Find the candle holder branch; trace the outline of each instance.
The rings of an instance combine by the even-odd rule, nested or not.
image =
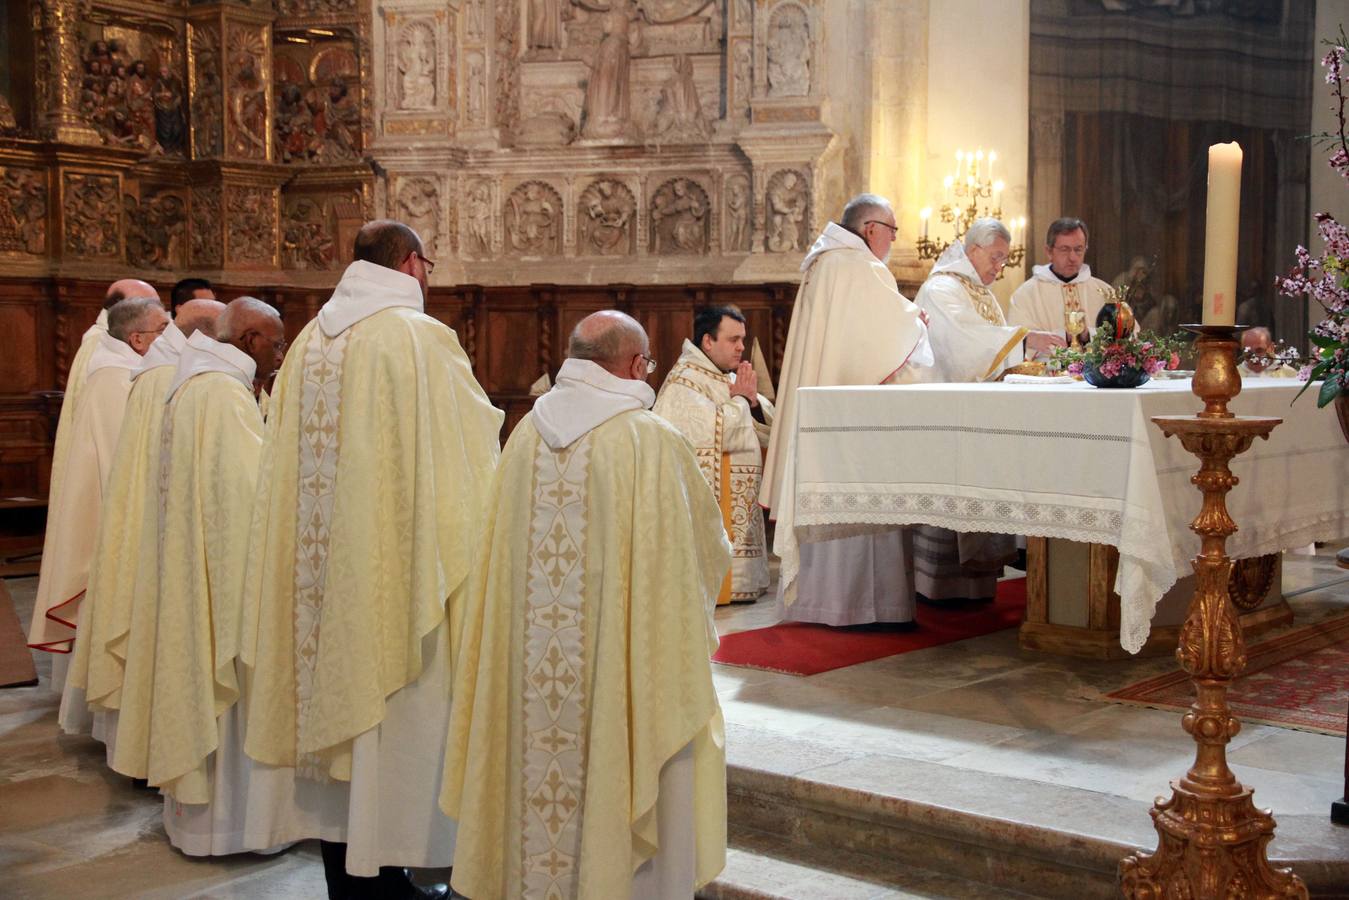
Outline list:
[[[1201,552],[1192,562],[1196,577],[1195,595],[1181,630],[1176,656],[1181,668],[1192,677],[1196,698],[1181,723],[1197,744],[1194,763],[1184,776],[1171,781],[1171,799],[1158,798],[1151,812],[1159,839],[1155,852],[1136,852],[1120,861],[1120,882],[1124,895],[1135,900],[1170,898],[1308,898],[1306,885],[1288,869],[1272,867],[1265,853],[1277,827],[1271,812],[1254,807],[1252,790],[1239,782],[1228,766],[1225,746],[1241,729],[1226,700],[1229,683],[1246,668],[1246,645],[1228,587],[1234,562],[1226,553],[1226,539],[1239,529],[1227,510],[1225,496],[1238,482],[1228,464],[1282,422],[1280,418],[1238,417],[1229,412],[1226,404],[1242,390],[1235,360],[1241,326],[1183,326],[1198,334],[1199,359],[1191,390],[1206,403],[1203,411],[1191,417],[1154,417],[1152,421],[1200,459],[1200,469],[1191,479],[1203,495],[1202,508],[1190,526],[1201,538]]]

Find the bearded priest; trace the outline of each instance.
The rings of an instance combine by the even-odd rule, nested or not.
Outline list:
[[[692,340],[685,340],[680,357],[662,386],[652,410],[675,426],[693,443],[700,468],[718,500],[725,528],[733,547],[732,568],[719,593],[717,605],[754,602],[769,585],[763,515],[758,503],[763,469],[763,452],[768,443],[773,419],[773,406],[758,390],[758,378],[752,363],[744,359],[746,330],[745,318],[738,308],[727,305],[695,309]]]
[[[797,389],[816,386],[904,384],[934,380],[934,358],[924,314],[901,293],[885,262],[896,234],[896,220],[889,201],[875,194],[861,194],[848,203],[839,222],[828,224],[800,266],[804,277],[794,305],[779,383],[778,414],[768,447],[761,502],[777,522],[780,537],[792,528],[792,472]],[[787,619],[839,626],[882,622],[900,624],[913,622],[915,609],[908,531],[897,528],[874,534],[801,544],[799,561],[785,540],[777,539],[774,549],[782,559],[781,592]]]
[[[730,562],[730,549],[714,496],[706,487],[688,440],[648,409],[653,403],[647,335],[633,318],[613,310],[588,315],[574,330],[555,387],[540,398],[510,437],[492,487],[487,535],[465,599],[463,637],[456,673],[441,803],[447,814],[461,820],[451,887],[474,900],[558,897],[611,898],[687,898],[719,873],[725,862],[726,798],[723,723],[709,660],[717,642],[711,611]]]
[[[1081,219],[1065,217],[1054,221],[1048,228],[1045,249],[1049,264],[1033,266],[1031,278],[1021,284],[1012,295],[1007,316],[1008,324],[1046,333],[1067,334],[1070,313],[1080,313],[1081,329],[1073,336],[1083,343],[1089,340],[1101,309],[1108,303],[1114,302],[1110,285],[1092,276],[1090,267],[1084,261],[1088,246],[1088,228]],[[1037,349],[1026,353],[1027,358],[1051,356],[1053,346],[1037,340]]]
[[[473,376],[471,363],[451,329],[423,312],[431,267],[420,237],[404,223],[379,219],[358,230],[351,263],[316,318],[301,331],[278,373],[268,415],[245,580],[241,656],[253,672],[246,710],[245,751],[255,762],[296,769],[293,796],[276,799],[268,845],[320,837],[331,896],[369,893],[396,896],[413,890],[400,867],[446,867],[454,863],[454,823],[436,807],[451,696],[453,607],[475,557],[503,419]]]

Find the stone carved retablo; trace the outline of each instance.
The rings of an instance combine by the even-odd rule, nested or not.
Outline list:
[[[474,42],[480,42],[484,39],[486,18],[484,8],[485,0],[465,0],[464,7],[465,36],[467,40]]]
[[[810,57],[811,53],[811,39],[808,15],[802,7],[792,3],[787,3],[777,7],[769,21],[766,45],[768,93],[769,97],[794,97],[809,95],[811,86]]]
[[[517,126],[520,116],[520,107],[518,89],[519,77],[519,5],[515,2],[499,2],[496,7],[495,28],[495,54],[494,58],[495,78],[495,124],[511,131]]]
[[[423,110],[435,108],[436,102],[436,44],[435,33],[430,20],[420,20],[409,23],[403,27],[396,48],[398,84],[397,108],[405,110]]]
[[[486,67],[484,55],[479,50],[467,53],[466,60],[467,73],[465,81],[466,95],[466,122],[470,125],[482,125],[486,123],[487,86],[486,81]]]
[[[528,0],[528,47],[533,48],[553,49],[561,46],[561,12],[562,0]]]
[[[439,187],[433,179],[428,177],[411,177],[400,181],[396,192],[395,207],[398,217],[416,231],[428,250],[435,252],[441,233],[441,200]]]
[[[658,254],[705,254],[709,250],[710,219],[707,192],[696,182],[687,178],[675,178],[662,185],[653,195],[650,212],[651,252]]]
[[[539,181],[529,181],[515,188],[507,199],[503,212],[504,224],[508,247],[515,252],[528,255],[555,255],[560,253],[563,209],[560,195],[551,186]]]
[[[196,266],[218,268],[222,263],[222,227],[223,223],[221,189],[216,185],[193,189],[191,194],[189,243],[191,263]]]
[[[577,214],[578,228],[578,250],[581,254],[610,255],[626,255],[635,251],[635,224],[637,204],[632,192],[623,183],[610,179],[602,179],[593,183],[583,191],[579,198]]]
[[[228,262],[248,264],[272,264],[275,256],[277,223],[272,190],[255,187],[232,187],[227,192],[226,199],[225,220],[227,232]]]
[[[661,87],[653,118],[647,130],[647,137],[654,140],[672,142],[695,142],[707,140],[711,135],[712,127],[704,115],[694,79],[693,62],[687,54],[679,53],[673,59],[673,73]]]
[[[306,270],[324,270],[332,268],[336,259],[336,245],[333,237],[334,231],[320,201],[308,196],[285,197],[283,203],[281,229],[282,265],[288,268]]]
[[[641,42],[640,25],[628,0],[614,0],[610,8],[601,14],[602,36],[591,61],[585,96],[583,138],[605,140],[629,137],[630,132],[630,105],[629,64],[632,52]]]
[[[766,240],[767,249],[771,252],[792,252],[805,249],[806,229],[808,222],[809,198],[808,184],[804,175],[792,170],[783,170],[774,174],[770,180],[766,194],[767,219]]]
[[[182,195],[168,192],[146,194],[139,199],[129,194],[124,196],[124,207],[126,226],[126,260],[129,265],[166,270],[184,265],[187,240],[187,204]]]
[[[117,176],[66,172],[63,178],[64,249],[69,256],[99,258],[117,258],[119,254],[119,231],[121,219]]]
[[[751,248],[752,233],[751,222],[751,192],[749,179],[742,175],[734,175],[727,179],[724,190],[726,239],[725,250],[729,252],[749,252]]]
[[[48,193],[46,175],[42,171],[12,167],[0,168],[0,190],[2,197],[0,204],[0,251],[39,255],[47,253],[46,229],[48,209]]]
[[[752,44],[747,40],[735,42],[732,61],[733,73],[733,101],[734,107],[731,111],[734,115],[742,119],[748,119],[750,114],[750,105],[753,81]]]
[[[492,231],[493,197],[492,184],[484,179],[469,183],[465,191],[464,207],[466,219],[463,237],[464,249],[469,255],[479,258],[490,256],[492,249]]]

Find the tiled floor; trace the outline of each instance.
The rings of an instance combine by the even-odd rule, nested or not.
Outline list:
[[[1173,713],[1110,704],[1097,699],[1098,693],[1173,667],[1171,659],[1097,663],[1023,653],[1010,631],[803,678],[717,665],[715,676],[728,723],[728,758],[732,763],[785,772],[803,772],[844,785],[887,792],[906,791],[975,804],[1001,795],[989,814],[1013,816],[1029,801],[993,789],[1010,781],[1043,789],[1039,802],[1057,806],[1062,821],[1150,844],[1152,831],[1143,807],[1189,764],[1192,746]],[[159,796],[107,771],[95,741],[61,735],[55,721],[57,698],[43,686],[0,691],[0,894],[7,898],[320,898],[326,895],[316,845],[305,844],[273,857],[253,855],[213,860],[188,860],[169,848],[162,833]],[[1342,789],[1343,739],[1261,726],[1246,726],[1232,744],[1231,760],[1240,777],[1255,787],[1257,804],[1275,807],[1284,847],[1302,842],[1329,854],[1322,821]],[[1301,621],[1349,610],[1349,580],[1292,599]],[[1285,567],[1285,591],[1347,575],[1324,556],[1313,559],[1290,557]],[[772,600],[718,612],[718,625],[725,632],[773,623],[778,613]],[[8,582],[24,621],[31,607],[35,578]],[[1348,834],[1339,841],[1338,852],[1349,855]],[[40,674],[48,673],[46,654],[38,654]],[[1318,827],[1299,830],[1302,819]]]

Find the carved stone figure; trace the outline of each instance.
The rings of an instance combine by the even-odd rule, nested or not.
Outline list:
[[[332,235],[333,231],[321,203],[310,197],[300,196],[286,199],[283,205],[281,232],[282,263],[286,268],[317,270],[323,270],[331,268],[336,257],[336,247]]]
[[[436,66],[435,58],[436,46],[435,36],[428,22],[420,21],[411,24],[404,28],[397,52],[400,91],[398,101],[398,108],[411,110],[430,109],[435,108],[436,94],[435,78]]]
[[[68,255],[76,257],[117,257],[119,250],[119,227],[121,219],[118,194],[118,179],[114,176],[67,172],[63,175],[63,193],[64,249]]]
[[[465,36],[467,40],[479,42],[483,40],[485,32],[485,25],[484,0],[465,0],[464,14],[465,18]]]
[[[3,176],[0,182],[0,250],[39,255],[47,253],[46,230],[48,207],[47,183],[45,173],[37,170],[9,167],[1,169]]]
[[[706,193],[700,185],[688,178],[675,178],[661,186],[653,196],[651,210],[651,251],[657,254],[704,254],[709,249],[709,205]]]
[[[397,194],[396,205],[400,218],[418,233],[426,247],[434,251],[440,235],[440,194],[437,184],[430,178],[409,178],[402,182]]]
[[[711,135],[711,126],[704,116],[695,83],[692,60],[687,54],[679,53],[674,57],[672,74],[661,87],[654,117],[648,130],[648,137],[664,141],[696,142],[708,139]]]
[[[737,29],[743,29],[748,27],[752,21],[752,0],[734,0],[735,4],[735,25]]]
[[[788,170],[776,173],[770,181],[766,195],[766,204],[768,213],[767,248],[770,252],[787,252],[805,249],[802,245],[802,226],[805,220],[808,206],[808,194],[804,179],[794,171]]]
[[[767,75],[769,96],[781,97],[806,96],[810,91],[810,62],[811,40],[808,18],[804,9],[794,4],[784,4],[775,11],[769,23],[767,41]]]
[[[584,114],[583,137],[591,139],[610,139],[628,137],[630,129],[629,63],[632,51],[641,44],[640,26],[634,19],[635,13],[628,0],[614,0],[609,9],[601,13],[602,37],[596,50],[586,87]]]
[[[494,56],[494,124],[508,131],[513,131],[519,123],[520,107],[518,92],[520,57],[518,45],[520,36],[519,15],[519,4],[515,2],[498,2],[495,9]]]
[[[726,251],[731,252],[746,252],[750,250],[751,239],[750,218],[750,191],[748,179],[740,174],[728,179],[725,186],[726,224]]]
[[[636,202],[630,190],[620,182],[610,179],[602,179],[591,184],[580,196],[578,206],[579,238],[580,252],[601,255],[620,255],[630,253],[634,250]]]
[[[193,155],[198,159],[219,156],[223,151],[223,85],[220,76],[219,37],[214,28],[194,26],[192,30],[193,68],[196,92],[191,99],[191,127]]]
[[[231,124],[229,150],[232,154],[248,158],[265,159],[267,155],[266,135],[269,126],[266,101],[267,89],[259,74],[262,69],[265,45],[258,33],[238,26],[230,30],[230,58],[234,66],[228,89],[229,112]]]
[[[227,192],[225,215],[228,262],[250,264],[272,264],[275,255],[276,225],[275,211],[270,190],[261,188],[245,187],[234,187]]]
[[[187,228],[187,207],[183,197],[172,193],[160,193],[143,196],[139,201],[132,195],[125,195],[124,202],[126,229],[126,260],[128,264],[147,268],[168,269],[183,265]]]
[[[562,208],[560,196],[552,187],[536,180],[519,185],[508,198],[504,211],[504,225],[509,246],[512,250],[529,255],[555,255],[561,251],[561,224]]]
[[[560,0],[528,0],[528,47],[533,48],[542,48],[549,49],[561,47],[561,17]]]
[[[465,238],[466,250],[474,256],[483,257],[490,255],[492,244],[492,188],[489,182],[480,180],[472,183],[467,188],[465,200],[465,208],[467,216],[467,226]]]
[[[733,107],[732,114],[747,120],[750,115],[750,104],[752,96],[753,75],[752,60],[752,43],[746,39],[735,43],[733,62]]]
[[[209,267],[219,267],[222,263],[222,206],[221,189],[217,185],[203,188],[194,188],[191,193],[189,242],[191,262],[194,266]]]
[[[166,154],[179,155],[185,153],[187,141],[187,126],[184,110],[186,92],[182,80],[172,73],[161,72],[151,89],[155,135],[161,150]]]
[[[475,125],[486,124],[486,77],[484,56],[475,50],[467,55],[466,100],[466,109],[467,123]]]

